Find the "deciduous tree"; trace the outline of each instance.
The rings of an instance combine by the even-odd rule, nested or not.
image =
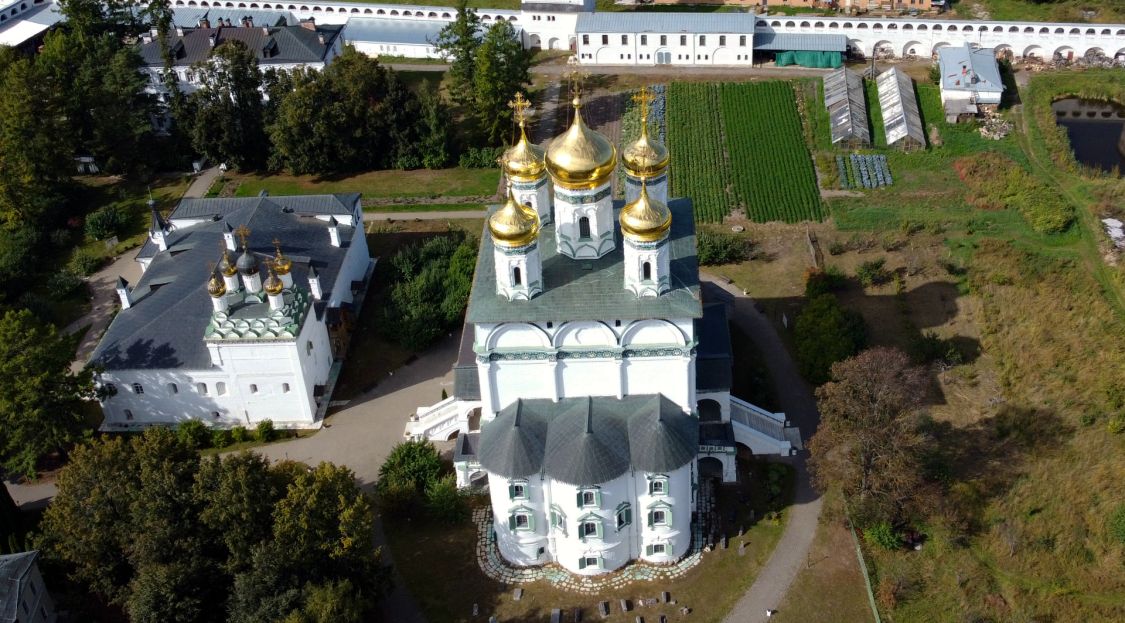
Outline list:
[[[91,371],[72,372],[70,366],[75,347],[69,337],[59,335],[53,326],[42,324],[27,310],[7,311],[0,319],[0,376],[6,381],[0,384],[0,456],[5,470],[12,474],[34,476],[37,459],[52,451],[65,451],[67,445],[79,438],[84,427],[82,401],[93,397],[94,390]]]
[[[903,519],[913,500],[918,499],[924,492],[921,456],[927,442],[914,416],[927,387],[923,369],[911,365],[909,357],[896,349],[881,347],[868,350],[852,358],[834,364],[831,369],[832,381],[817,389],[817,399],[822,421],[810,442],[810,468],[815,485],[823,491],[836,486],[841,489],[857,523],[864,527],[882,521],[897,522]]]
[[[240,41],[228,41],[217,47],[210,58],[195,65],[193,70],[197,71],[202,87],[190,96],[189,107],[193,112],[191,137],[194,148],[214,162],[224,162],[241,169],[255,169],[265,164],[268,147],[264,124],[265,111],[260,90],[263,84],[256,55]]]

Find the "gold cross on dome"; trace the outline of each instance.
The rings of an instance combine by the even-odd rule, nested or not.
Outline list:
[[[583,82],[589,77],[589,73],[582,70],[578,67],[576,63],[567,63],[573,67],[564,74],[570,85],[572,99],[581,100]],[[571,60],[575,59],[572,55]]]
[[[513,100],[508,102],[508,107],[513,110],[513,117],[517,123],[522,124],[526,122],[528,115],[527,110],[531,105],[530,101],[525,98],[522,92],[517,92]]]
[[[248,238],[252,231],[243,224],[236,229],[234,233],[239,237],[242,245],[245,250],[248,247],[247,242]]]
[[[641,107],[641,118],[647,118],[648,108],[649,104],[655,99],[655,95],[651,92],[647,86],[642,86],[632,97],[633,101]]]

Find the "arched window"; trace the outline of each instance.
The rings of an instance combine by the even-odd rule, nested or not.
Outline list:
[[[258,386],[255,384],[250,384],[249,386],[249,390],[251,394],[257,394],[258,392]]]
[[[289,393],[290,391],[290,384],[288,383],[282,383],[282,392],[285,393]]]
[[[178,392],[178,387],[176,383],[170,383],[169,382],[168,387],[169,392],[173,394],[177,394]]]
[[[642,281],[651,281],[651,266],[650,262],[645,261],[642,265]]]
[[[205,383],[197,383],[196,386],[198,393],[205,396],[209,394],[207,384]]]
[[[584,216],[579,219],[578,223],[579,227],[579,237],[585,239],[591,238],[589,218]]]
[[[226,394],[226,386],[224,382],[216,382],[216,390],[217,394],[221,396]]]
[[[521,271],[520,267],[514,267],[512,274],[512,283],[513,287],[518,287],[522,285],[522,278]]]

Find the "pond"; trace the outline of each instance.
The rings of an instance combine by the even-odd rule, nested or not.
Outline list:
[[[1058,125],[1065,128],[1076,158],[1080,163],[1107,171],[1117,170],[1119,175],[1125,174],[1125,107],[1115,103],[1074,98],[1066,98],[1052,103]]]

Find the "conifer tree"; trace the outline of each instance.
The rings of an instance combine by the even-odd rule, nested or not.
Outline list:
[[[432,42],[436,50],[451,63],[448,74],[450,82],[450,92],[455,102],[461,105],[470,104],[474,98],[475,73],[477,62],[477,50],[481,42],[480,27],[481,21],[474,10],[467,8],[467,0],[458,0],[455,20],[443,27],[436,40]]]

